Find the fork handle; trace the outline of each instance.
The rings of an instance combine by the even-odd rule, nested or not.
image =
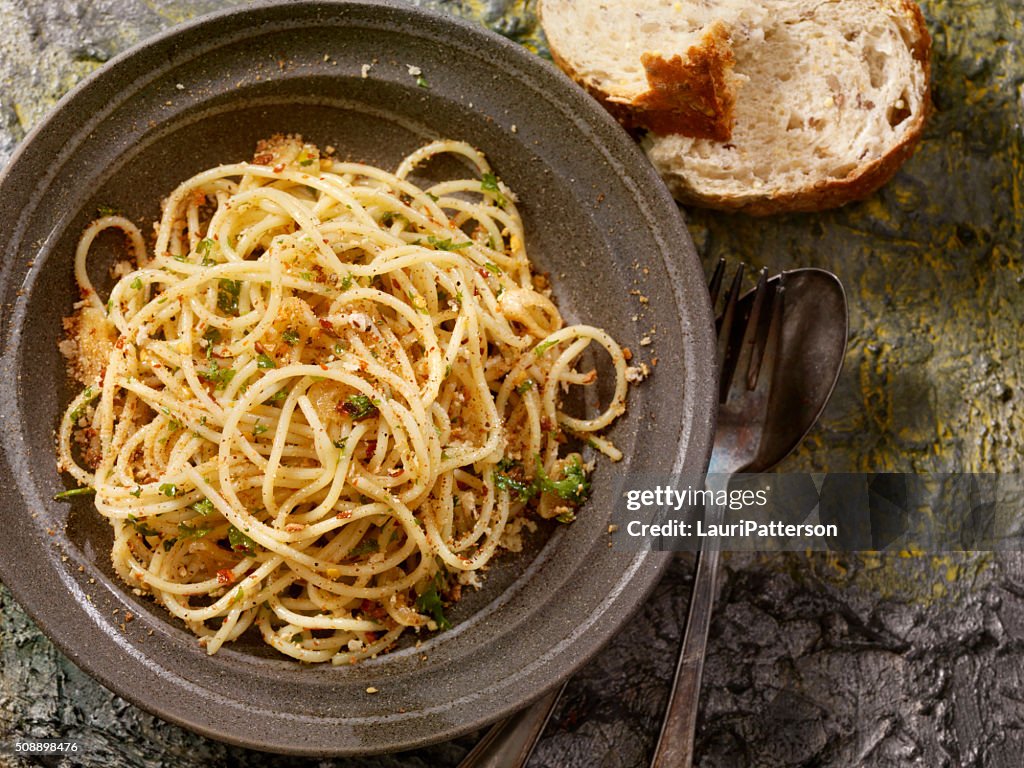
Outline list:
[[[522,768],[528,760],[566,686],[563,684],[526,708],[493,726],[468,755],[459,763],[458,768]]]
[[[674,682],[655,753],[651,764],[652,768],[692,768],[694,753],[694,744],[700,689],[710,623],[714,603],[720,558],[718,544],[705,539],[697,560],[697,566],[684,638],[677,665]],[[720,525],[724,519],[725,506],[712,503],[707,506],[704,520],[707,525]]]

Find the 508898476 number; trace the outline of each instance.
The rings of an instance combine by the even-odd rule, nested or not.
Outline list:
[[[79,743],[72,741],[50,740],[31,740],[19,739],[14,742],[14,751],[22,753],[77,753],[80,748]]]

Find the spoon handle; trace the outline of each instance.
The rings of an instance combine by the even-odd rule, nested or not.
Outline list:
[[[692,764],[700,688],[710,623],[714,602],[720,558],[720,551],[716,543],[704,539],[704,544],[698,555],[697,566],[684,638],[678,661],[674,682],[654,757],[651,764],[652,768],[690,768]],[[708,526],[721,524],[724,519],[725,506],[712,503],[706,509],[705,522]]]
[[[459,763],[458,768],[520,768],[526,764],[552,713],[565,688],[564,684],[526,708],[493,726],[468,755]]]

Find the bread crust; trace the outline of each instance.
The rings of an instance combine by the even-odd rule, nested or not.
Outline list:
[[[631,100],[616,97],[579,71],[549,40],[549,48],[555,64],[603,105],[626,129],[635,134],[647,129],[662,135],[675,134],[726,142],[731,138],[736,96],[732,73],[735,61],[727,25],[717,20],[705,30],[699,43],[690,47],[683,56],[678,53],[667,58],[659,53],[645,52],[641,57],[649,89]],[[537,11],[543,27],[543,1]]]
[[[755,216],[762,216],[786,213],[823,211],[868,198],[895,175],[898,170],[911,156],[922,138],[926,121],[933,110],[930,91],[931,75],[931,38],[922,12],[913,0],[898,0],[898,4],[910,21],[918,39],[909,45],[913,58],[921,64],[924,72],[925,92],[923,96],[923,109],[914,118],[905,137],[880,158],[857,167],[842,179],[821,180],[810,186],[790,191],[757,194],[752,188],[750,194],[738,195],[709,194],[682,183],[680,177],[662,174],[674,197],[681,203],[731,212],[741,212]]]
[[[922,134],[923,119],[918,119],[919,125],[912,129],[906,138],[885,155],[856,169],[843,179],[822,180],[811,186],[790,192],[780,192],[758,195],[720,195],[704,193],[684,185],[675,177],[666,177],[665,181],[673,195],[679,203],[731,212],[742,212],[756,217],[786,213],[814,212],[835,208],[869,197],[888,181],[914,152]]]
[[[717,20],[705,32],[700,43],[688,49],[685,59],[677,54],[668,59],[661,55],[647,52],[641,56],[649,87],[648,91],[635,99],[632,104],[637,122],[640,126],[662,135],[676,133],[723,142],[731,138],[736,94],[732,82],[732,75],[735,59],[726,25]]]

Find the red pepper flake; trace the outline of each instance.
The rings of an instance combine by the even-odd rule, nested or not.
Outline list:
[[[217,571],[216,576],[219,584],[231,584],[234,580],[234,573],[229,569],[222,569]]]
[[[335,330],[333,325],[330,320],[324,318],[320,318],[319,323],[320,327],[329,333],[333,335]]]
[[[377,446],[377,440],[368,440],[365,445],[365,458],[367,461],[371,459],[376,450]]]
[[[352,511],[342,511],[336,514],[336,519],[343,520],[348,519],[352,517]]]

